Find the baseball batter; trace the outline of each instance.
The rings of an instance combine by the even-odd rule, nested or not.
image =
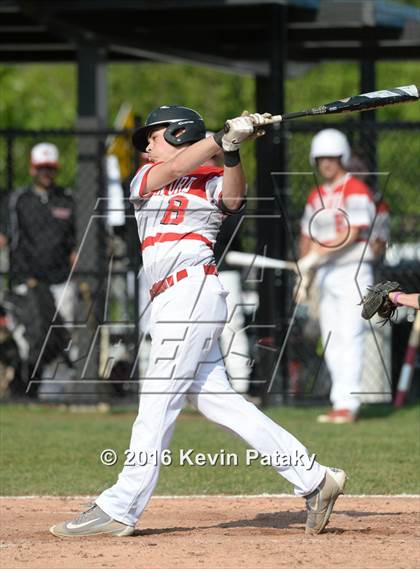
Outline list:
[[[231,387],[227,378],[218,342],[226,320],[226,291],[219,282],[213,254],[213,247],[217,234],[225,216],[237,213],[244,206],[246,186],[239,153],[240,143],[264,133],[258,128],[264,116],[257,114],[231,119],[229,133],[221,132],[205,139],[205,125],[200,115],[191,109],[177,106],[161,106],[148,116],[145,126],[134,132],[133,143],[141,151],[147,150],[149,161],[136,174],[131,185],[131,200],[134,206],[145,271],[150,285],[150,295],[152,299],[151,324],[152,344],[147,378],[142,381],[138,415],[133,426],[130,447],[135,456],[141,451],[160,452],[168,448],[178,415],[188,401],[209,419],[237,434],[250,446],[263,455],[307,453],[305,447],[294,437],[266,416]],[[131,535],[155,488],[160,466],[151,460],[145,464],[134,464],[124,467],[115,484],[100,495],[93,506],[74,520],[53,526],[50,532],[61,537],[96,535],[103,533],[119,536]],[[314,461],[312,468],[301,466],[274,466],[275,470],[292,484],[296,495],[305,497],[308,511],[306,533],[320,533],[325,528],[335,501],[344,489],[346,475],[342,470],[327,468]],[[224,150],[224,168],[202,166],[220,147]]]
[[[365,324],[361,318],[358,303],[373,279],[371,264],[375,256],[369,242],[369,233],[375,217],[375,206],[371,191],[365,183],[350,175],[347,170],[351,152],[349,144],[344,134],[335,129],[325,129],[317,134],[312,141],[310,156],[311,165],[316,167],[324,180],[323,184],[313,189],[309,195],[302,220],[300,250],[302,256],[298,263],[303,276],[303,281],[307,281],[307,272],[316,270],[316,278],[320,293],[320,323],[326,361],[331,375],[332,387],[330,396],[333,408],[328,414],[319,416],[318,421],[326,423],[346,423],[355,421],[359,410],[363,359]]]

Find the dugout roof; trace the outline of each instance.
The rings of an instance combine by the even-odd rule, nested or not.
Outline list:
[[[367,56],[371,59],[407,59],[420,57],[420,9],[397,3],[377,0],[273,0],[269,1],[251,0],[43,0],[36,1],[0,0],[0,62],[31,62],[76,61],[78,45],[82,43],[93,43],[106,47],[108,61],[152,60],[159,61],[193,62],[260,75],[268,74],[273,19],[287,17],[287,44],[287,60],[312,62],[324,59],[361,59]]]

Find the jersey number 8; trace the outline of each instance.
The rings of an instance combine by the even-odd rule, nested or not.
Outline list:
[[[174,197],[169,200],[167,209],[166,210],[161,221],[161,224],[168,224],[177,225],[183,222],[185,215],[185,210],[188,204],[187,198],[183,196],[177,196],[179,197]]]

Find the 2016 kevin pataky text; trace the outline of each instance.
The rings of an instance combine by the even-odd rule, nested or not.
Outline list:
[[[125,465],[143,465],[147,463],[157,463],[160,458],[160,463],[164,466],[176,465],[181,466],[236,466],[241,465],[250,466],[254,464],[259,464],[263,466],[281,467],[296,466],[301,466],[310,471],[316,458],[315,454],[308,455],[298,451],[291,453],[281,453],[279,450],[271,454],[259,454],[256,450],[250,449],[246,449],[243,455],[232,452],[228,452],[224,449],[211,453],[197,452],[194,448],[189,449],[180,449],[177,451],[166,449],[159,453],[156,449],[152,449],[135,451],[132,449],[125,451]]]

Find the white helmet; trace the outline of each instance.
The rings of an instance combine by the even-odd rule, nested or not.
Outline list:
[[[47,166],[58,168],[59,164],[59,153],[58,149],[54,144],[48,143],[39,143],[32,148],[31,153],[31,164],[36,167]]]
[[[351,148],[345,135],[337,129],[329,128],[330,129],[325,129],[317,133],[312,140],[309,158],[311,166],[316,166],[316,158],[325,157],[340,157],[342,165],[346,168],[349,163],[351,155]]]

